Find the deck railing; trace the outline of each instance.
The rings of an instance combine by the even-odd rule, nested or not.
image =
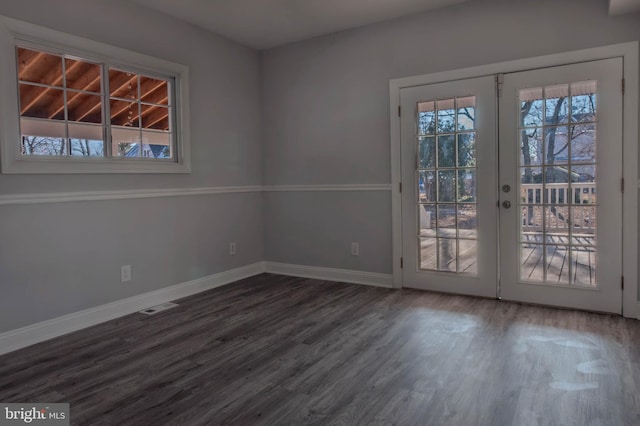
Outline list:
[[[541,231],[544,227],[548,231],[554,231],[563,232],[572,227],[575,232],[580,233],[593,234],[596,228],[596,184],[592,182],[572,182],[574,183],[521,184],[521,203],[534,205],[530,207],[522,206],[521,221],[523,231]],[[571,203],[571,214],[569,214],[568,203]]]

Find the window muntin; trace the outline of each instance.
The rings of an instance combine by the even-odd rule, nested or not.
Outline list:
[[[54,53],[19,45],[16,49],[19,96],[21,151],[22,157],[104,158],[176,161],[176,141],[174,129],[173,78],[153,76],[122,67],[113,67],[105,63],[97,63],[70,55]],[[105,144],[104,140],[112,140],[111,145]]]
[[[476,127],[475,123],[476,111],[476,96],[468,96],[439,100],[424,101],[417,104],[417,154],[416,175],[419,254],[418,264],[420,270],[440,271],[464,274],[477,275],[477,202]]]

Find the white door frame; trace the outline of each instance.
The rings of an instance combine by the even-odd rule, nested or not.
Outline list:
[[[623,274],[625,282],[622,304],[624,317],[640,318],[640,304],[638,300],[638,173],[639,111],[638,97],[639,83],[639,41],[625,43],[486,65],[410,77],[394,79],[390,80],[390,113],[391,163],[392,185],[393,287],[400,289],[403,285],[401,265],[402,249],[402,202],[400,190],[401,180],[401,139],[399,109],[401,88],[410,87],[504,73],[523,71],[617,57],[623,57],[623,75],[626,84],[623,107],[623,174],[626,184],[623,200]]]

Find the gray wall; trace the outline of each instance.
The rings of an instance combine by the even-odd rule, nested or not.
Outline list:
[[[0,206],[0,332],[262,260],[262,196],[258,193],[167,198],[11,206]],[[190,96],[193,173],[182,175],[0,175],[0,194],[11,194],[159,188],[257,185],[261,184],[260,66],[258,53],[186,24],[128,2],[113,0],[22,0],[0,2],[0,14],[188,65],[190,69]],[[120,284],[120,265],[133,265],[133,281]],[[238,242],[238,255],[230,258],[227,253],[229,240]]]
[[[640,39],[640,14],[608,17],[608,0],[476,0],[433,12],[343,32],[262,52],[264,147],[264,181],[266,185],[287,184],[357,184],[390,182],[389,103],[389,83],[391,79],[599,46]],[[390,197],[365,194],[345,200],[343,194],[327,193],[317,198],[313,192],[304,201],[298,193],[266,193],[265,198],[265,252],[268,260],[326,267],[341,267],[347,264],[355,269],[390,273],[392,268],[389,246],[391,240]],[[361,259],[345,263],[351,238],[362,238]],[[305,216],[297,220],[294,226],[278,217],[284,213],[305,210]],[[298,204],[316,199],[321,206],[313,210]],[[372,224],[376,224],[376,233],[365,237]]]

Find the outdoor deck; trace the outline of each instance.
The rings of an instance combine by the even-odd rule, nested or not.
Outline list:
[[[571,274],[571,284],[580,286],[595,287],[596,283],[596,258],[595,247],[588,247],[595,244],[595,237],[591,235],[573,235],[574,244],[582,244],[586,246],[574,246],[571,259],[569,257],[568,236],[547,235],[547,246],[542,245],[542,238],[540,234],[534,233],[524,233],[521,248],[521,280],[525,281],[570,284],[569,274]],[[450,272],[477,273],[477,245],[475,241],[459,240],[458,254],[457,258],[455,240],[440,240],[439,253],[437,249],[435,239],[423,239],[421,245],[421,270],[436,270],[438,257],[440,257],[441,271]],[[458,266],[455,262],[458,257]]]

